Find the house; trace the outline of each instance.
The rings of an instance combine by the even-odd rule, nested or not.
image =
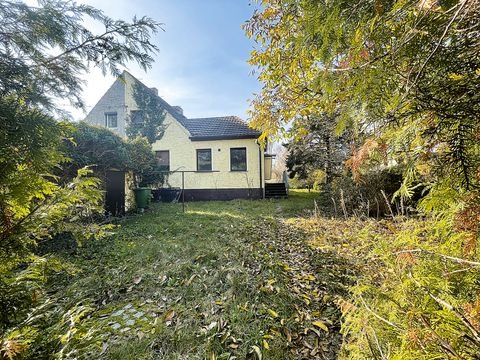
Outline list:
[[[272,171],[264,165],[271,166],[271,155],[266,154],[258,139],[261,134],[247,125],[243,120],[235,116],[211,117],[190,119],[183,115],[182,107],[172,106],[158,96],[160,107],[165,113],[163,136],[152,145],[160,165],[169,172],[167,186],[183,189],[185,201],[200,200],[227,200],[239,198],[263,198],[265,194],[265,183]],[[128,122],[142,122],[138,115],[140,110],[134,95],[135,88],[140,88],[158,95],[156,88],[149,88],[129,73],[125,71],[112,85],[93,108],[84,120],[88,123],[106,127],[125,138]]]

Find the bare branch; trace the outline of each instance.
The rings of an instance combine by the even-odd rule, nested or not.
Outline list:
[[[403,330],[401,327],[395,324],[384,318],[375,312],[367,305],[362,296],[360,296],[360,300],[361,300],[363,305],[368,312],[369,312],[378,319],[392,327],[398,330]]]
[[[455,257],[442,254],[436,253],[432,251],[417,248],[417,249],[404,250],[398,251],[394,253],[396,255],[404,253],[424,253],[436,256],[453,261],[454,262],[463,264],[467,264],[475,266],[480,266],[480,262],[477,262]]]

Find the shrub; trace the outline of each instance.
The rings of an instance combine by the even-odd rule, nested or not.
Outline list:
[[[331,185],[325,188],[329,195],[332,206],[338,215],[355,216],[353,215],[363,216],[380,217],[402,214],[406,214],[410,211],[414,211],[413,207],[421,196],[421,189],[418,188],[414,197],[409,201],[403,198],[397,198],[392,202],[403,181],[402,172],[397,168],[390,168],[377,171],[371,171],[364,174],[359,182],[355,182],[349,175],[345,174],[334,179]]]

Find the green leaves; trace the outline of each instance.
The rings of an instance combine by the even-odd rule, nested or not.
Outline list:
[[[312,321],[312,325],[313,325],[321,329],[326,332],[330,331],[329,330],[327,326],[326,326],[324,322],[318,320],[313,322]]]
[[[151,40],[151,35],[161,28],[161,24],[148,17],[133,18],[131,22],[111,19],[101,11],[90,6],[64,1],[43,1],[39,6],[32,7],[20,2],[14,2],[2,0],[0,4],[0,19],[3,26],[2,40],[0,44],[0,56],[2,60],[0,67],[0,96],[15,94],[30,104],[36,104],[49,109],[58,109],[53,98],[67,99],[75,106],[80,107],[84,105],[81,98],[82,82],[79,76],[88,70],[90,66],[99,67],[103,73],[120,74],[120,68],[132,60],[147,70],[153,62],[152,54],[157,51],[157,47]],[[103,31],[95,32],[84,25],[87,18],[96,23]]]
[[[127,128],[126,130],[128,137],[133,138],[141,136],[146,138],[150,144],[153,144],[163,136],[165,128],[163,124],[166,114],[162,101],[158,96],[158,95],[135,79],[132,90],[133,92],[133,98],[138,109],[130,112],[130,116]]]
[[[47,310],[49,303],[43,287],[50,271],[61,270],[44,258],[34,255],[38,242],[44,245],[60,235],[79,242],[109,235],[112,226],[94,223],[103,216],[103,195],[99,188],[100,182],[86,166],[102,164],[106,167],[125,167],[125,158],[135,152],[132,162],[126,166],[139,168],[154,159],[150,147],[144,143],[128,146],[120,139],[99,130],[56,121],[47,111],[60,110],[55,103],[55,99],[69,100],[74,106],[83,107],[81,96],[82,84],[80,76],[93,65],[99,67],[103,72],[119,75],[121,67],[129,61],[135,61],[146,70],[153,61],[152,54],[158,49],[151,41],[151,36],[161,25],[148,17],[135,18],[130,22],[111,19],[98,9],[68,1],[39,1],[37,6],[29,6],[22,2],[0,0],[0,20],[2,24],[0,39],[0,181],[0,307],[1,357],[23,356],[32,340],[22,336],[35,336],[26,326],[28,320],[31,326],[37,325],[41,318],[51,316]],[[70,326],[62,340],[66,343],[79,338],[87,341],[91,334],[77,327],[78,321],[89,312],[89,307],[81,305],[66,314],[64,324]],[[101,26],[105,31],[96,33],[84,26],[89,18]],[[33,316],[32,306],[36,306],[36,311],[46,310],[46,314]],[[70,166],[62,168],[69,159],[74,163]],[[82,149],[81,153],[71,149]]]
[[[141,137],[125,140],[107,129],[80,122],[71,126],[72,130],[70,134],[71,138],[65,145],[65,151],[71,160],[69,163],[64,165],[63,177],[67,179],[74,176],[75,172],[83,167],[88,166],[92,168],[96,173],[96,175],[101,177],[106,170],[113,168],[126,171],[132,171],[140,178],[142,178],[143,184],[150,184],[162,182],[164,178],[163,174],[156,171],[156,159],[152,149],[151,145],[146,138]]]
[[[430,171],[417,174],[417,181],[434,182],[440,179],[451,179],[459,188],[472,189],[478,185],[479,179],[476,172],[480,163],[478,148],[478,122],[480,83],[477,71],[480,67],[480,61],[477,55],[480,47],[476,37],[479,28],[477,4],[453,1],[447,6],[436,2],[384,1],[366,2],[344,1],[340,2],[308,0],[296,2],[286,1],[264,1],[264,8],[245,25],[247,35],[260,40],[249,61],[259,69],[259,80],[263,83],[262,92],[252,101],[251,124],[264,132],[266,136],[277,136],[285,125],[303,121],[322,112],[330,114],[339,109],[341,114],[338,130],[347,128],[360,133],[357,142],[372,137],[385,144],[389,159],[408,170],[420,167]],[[292,136],[299,136],[300,130],[294,128]]]

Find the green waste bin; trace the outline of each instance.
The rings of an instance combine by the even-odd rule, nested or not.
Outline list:
[[[151,188],[142,187],[134,189],[135,199],[135,201],[137,208],[143,208],[143,209],[147,208],[151,201]]]

